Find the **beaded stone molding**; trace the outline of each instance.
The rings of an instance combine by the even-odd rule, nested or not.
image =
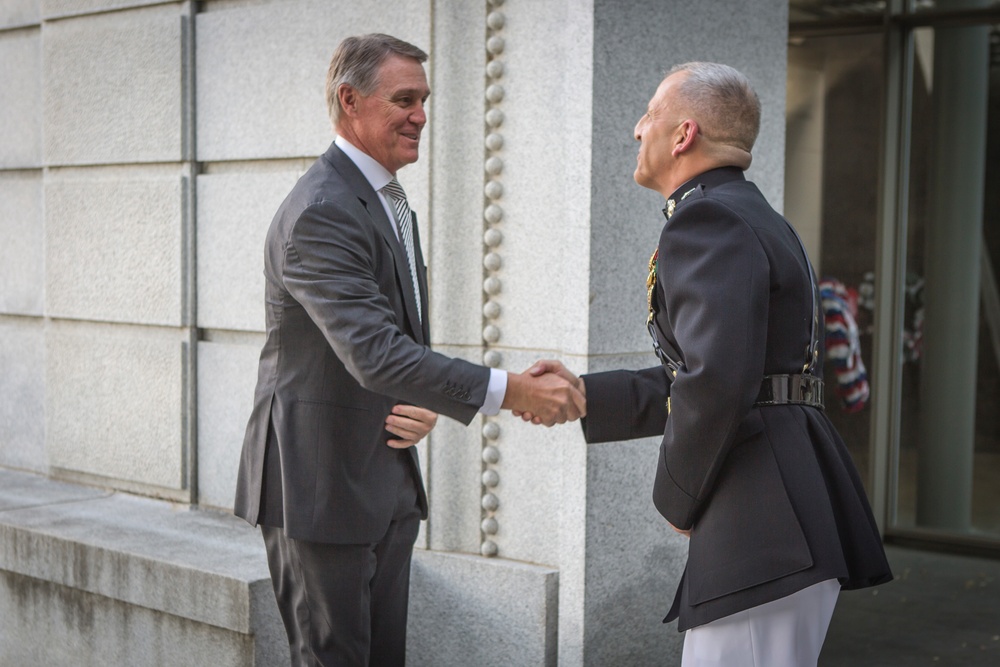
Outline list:
[[[503,264],[499,250],[503,238],[500,226],[504,213],[499,203],[503,194],[503,185],[499,179],[504,165],[500,155],[504,141],[499,129],[505,119],[501,106],[505,92],[501,83],[504,73],[504,64],[501,58],[505,44],[502,34],[506,16],[498,10],[504,0],[487,0],[486,49],[487,55],[485,85],[484,219],[483,256],[484,277],[483,290],[483,318],[484,364],[491,368],[500,367],[502,360],[500,352],[492,347],[500,340],[501,332],[497,324],[501,311],[498,297],[503,286],[498,274]],[[483,556],[492,557],[498,554],[497,536],[499,529],[496,513],[499,507],[499,499],[496,492],[500,481],[499,473],[495,467],[500,457],[498,442],[501,430],[496,418],[486,416],[483,427],[482,470],[482,491],[481,552]]]

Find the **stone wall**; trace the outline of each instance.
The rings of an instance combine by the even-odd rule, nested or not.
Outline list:
[[[0,366],[0,439],[0,466],[129,498],[140,495],[169,516],[178,506],[225,513],[231,508],[239,450],[251,402],[263,327],[262,243],[270,218],[288,189],[333,138],[322,93],[326,69],[334,45],[351,33],[386,31],[429,50],[430,118],[420,161],[399,173],[419,220],[429,269],[433,344],[444,353],[519,372],[539,358],[558,358],[578,372],[653,364],[643,325],[645,264],[661,223],[662,200],[634,184],[634,125],[668,66],[695,58],[725,61],[748,73],[764,100],[764,122],[751,176],[781,205],[787,3],[765,0],[745,15],[742,3],[639,0],[399,0],[390,4],[320,0],[13,0],[0,8]],[[650,500],[657,441],[586,446],[575,424],[544,430],[505,416],[479,420],[467,428],[444,419],[421,450],[431,505],[415,558],[410,649],[413,665],[667,664],[679,654],[680,636],[661,623],[684,561],[687,545],[660,520]],[[171,617],[166,637],[204,619],[48,576],[10,558],[1,563],[0,609],[22,614],[55,614],[71,597],[111,628],[103,636],[113,645],[127,604]],[[72,531],[53,543],[52,557],[70,569],[84,535]],[[138,557],[114,539],[101,549],[120,550],[124,569]],[[254,646],[254,630],[246,619],[234,645]],[[244,526],[247,549],[264,563],[254,530]],[[22,651],[13,633],[0,634],[0,650]],[[266,568],[240,585],[258,591]],[[89,520],[66,506],[65,523]],[[123,652],[119,664],[143,664]],[[41,529],[17,524],[18,536]],[[197,557],[175,567],[201,568]],[[245,618],[267,616],[248,607]]]

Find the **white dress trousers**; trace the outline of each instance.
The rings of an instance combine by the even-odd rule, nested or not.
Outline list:
[[[806,588],[786,597],[734,614],[685,631],[681,667],[815,667],[831,620],[840,590],[840,584],[835,578]]]

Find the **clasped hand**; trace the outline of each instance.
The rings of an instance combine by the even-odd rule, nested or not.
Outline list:
[[[512,387],[526,387],[524,397],[516,396],[510,404],[505,400],[504,407],[509,407],[515,416],[520,416],[524,421],[547,426],[576,420],[586,415],[586,397],[584,381],[565,368],[562,363],[552,360],[540,360],[521,375],[510,374],[508,381],[508,396],[510,396]]]
[[[557,361],[542,359],[522,374],[508,373],[507,391],[501,406],[527,422],[549,426],[577,420],[586,415],[586,402],[584,381],[573,374]],[[432,411],[412,405],[397,404],[385,421],[385,429],[399,438],[386,441],[391,448],[402,449],[412,446],[421,440],[435,427],[438,415]]]
[[[386,418],[385,429],[399,438],[386,441],[389,446],[396,449],[404,449],[414,445],[422,439],[435,427],[438,417],[437,413],[414,405],[398,404],[393,407],[390,415]]]

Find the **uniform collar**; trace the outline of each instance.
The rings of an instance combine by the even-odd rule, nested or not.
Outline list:
[[[746,181],[743,170],[738,167],[726,166],[713,169],[698,175],[686,182],[675,190],[667,200],[663,213],[669,219],[674,213],[676,206],[698,190],[704,191],[732,181]]]

